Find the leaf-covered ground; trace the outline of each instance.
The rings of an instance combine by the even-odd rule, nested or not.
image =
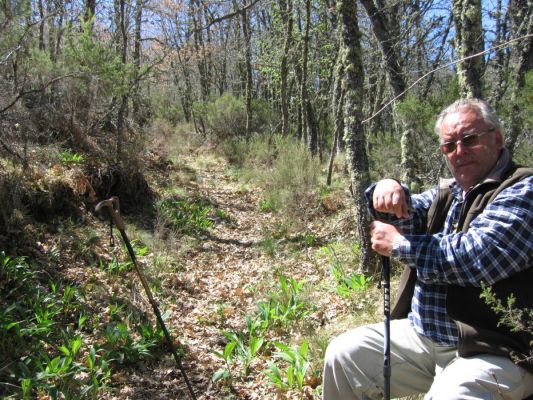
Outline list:
[[[222,331],[241,331],[245,329],[245,316],[257,314],[257,303],[278,287],[277,274],[305,281],[308,302],[313,311],[302,320],[291,326],[269,332],[267,340],[279,340],[289,344],[299,344],[304,338],[310,340],[314,361],[311,372],[319,376],[322,353],[330,335],[343,329],[353,313],[359,313],[360,320],[375,320],[375,303],[380,295],[370,288],[357,305],[335,294],[333,278],[329,275],[329,258],[321,256],[320,249],[328,244],[349,239],[352,235],[349,204],[337,205],[340,212],[315,213],[307,224],[307,230],[315,240],[312,246],[303,245],[290,237],[276,236],[275,232],[284,225],[285,216],[279,213],[261,211],[259,205],[262,195],[260,189],[251,184],[244,184],[233,176],[223,160],[206,155],[197,155],[181,161],[195,177],[191,180],[175,182],[176,186],[186,184],[188,192],[209,200],[224,216],[207,231],[195,238],[177,235],[174,240],[166,241],[172,248],[163,249],[172,268],[161,267],[159,272],[146,272],[159,280],[164,295],[159,297],[162,307],[171,313],[166,322],[178,341],[185,349],[184,367],[199,399],[230,399],[319,398],[320,377],[307,376],[304,390],[276,390],[264,373],[272,352],[267,348],[253,361],[250,375],[242,376],[238,363],[233,366],[235,377],[232,382],[222,381],[213,383],[211,379],[214,372],[224,367],[223,360],[215,355],[214,351],[222,352],[226,341]],[[187,398],[188,394],[183,378],[178,371],[173,359],[169,355],[116,375],[109,398],[118,399],[154,399]],[[143,260],[146,266],[154,265],[152,253]],[[181,174],[177,170],[168,176],[171,181]],[[142,296],[140,285],[135,285],[138,296]],[[142,232],[136,232],[141,239]]]
[[[343,297],[336,292],[336,283],[329,269],[337,262],[348,274],[356,269],[350,195],[342,189],[322,199],[319,205],[289,215],[283,212],[260,210],[264,194],[259,187],[244,179],[222,159],[204,148],[199,148],[169,162],[152,159],[146,165],[147,181],[159,199],[172,195],[200,200],[217,212],[211,214],[212,227],[185,234],[165,226],[155,216],[124,212],[128,237],[138,246],[148,250],[138,255],[139,264],[147,277],[176,344],[183,352],[182,364],[198,399],[320,399],[321,370],[323,353],[331,336],[357,324],[380,319],[381,295],[372,282],[367,290]],[[105,266],[116,258],[128,261],[127,253],[121,248],[119,232],[115,229],[113,247],[106,223],[90,212],[83,216],[81,224],[51,221],[44,236],[38,234],[37,252],[48,255],[59,253],[54,273],[84,289],[93,325],[109,320],[114,311],[111,305],[118,300],[125,308],[125,315],[135,315],[130,324],[142,317],[155,323],[154,315],[140,281],[132,268],[110,272]],[[244,375],[242,361],[235,358],[231,366],[233,378],[213,382],[212,375],[226,365],[214,352],[222,352],[227,341],[224,332],[245,332],[246,317],[258,315],[258,302],[266,300],[279,290],[281,276],[304,283],[299,298],[307,311],[302,318],[271,327],[265,332],[265,343]],[[152,356],[127,366],[114,366],[111,379],[101,397],[107,399],[190,399],[184,378],[163,343]],[[265,372],[275,350],[272,344],[277,341],[291,346],[300,345],[305,339],[309,344],[308,359],[310,363],[302,389],[276,388]],[[85,343],[102,341],[95,330],[84,338]]]

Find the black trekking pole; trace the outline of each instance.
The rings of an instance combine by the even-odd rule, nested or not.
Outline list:
[[[125,225],[120,214],[119,201],[118,197],[114,196],[109,199],[101,201],[96,205],[95,210],[98,213],[105,211],[109,214],[110,218],[111,230],[114,223],[119,230],[140,280],[155,314],[158,322],[164,334],[168,345],[181,372],[189,391],[190,395],[193,400],[197,400],[191,384],[187,376],[180,357],[179,357],[170,335],[166,327],[157,304],[152,295],[150,288],[142,271],[137,262],[135,254],[131,244],[125,231]]]
[[[390,400],[390,387],[391,371],[390,348],[390,257],[384,256],[380,256],[381,264],[381,278],[378,284],[378,288],[381,289],[383,280],[384,296],[384,344],[383,348],[384,362],[383,372],[384,382],[384,400]],[[370,212],[371,216],[374,220],[378,220],[373,209]]]
[[[390,348],[390,258],[386,256],[381,256],[381,260],[384,294],[384,367],[383,371],[384,381],[384,400],[390,400],[390,385],[391,371]]]

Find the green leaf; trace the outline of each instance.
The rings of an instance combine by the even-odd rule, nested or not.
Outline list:
[[[237,342],[233,341],[228,343],[227,343],[224,349],[223,356],[224,359],[227,360],[230,358],[237,344]]]
[[[212,378],[213,383],[214,382],[216,382],[220,380],[224,380],[230,378],[231,375],[230,374],[229,370],[226,368],[216,371],[213,375]]]

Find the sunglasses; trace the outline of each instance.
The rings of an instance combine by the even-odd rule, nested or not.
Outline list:
[[[459,140],[453,141],[442,142],[439,146],[442,153],[447,154],[451,153],[457,149],[458,143],[461,143],[464,147],[468,148],[473,147],[479,144],[481,136],[487,133],[492,132],[496,129],[492,128],[485,131],[477,133],[469,133],[463,136]]]

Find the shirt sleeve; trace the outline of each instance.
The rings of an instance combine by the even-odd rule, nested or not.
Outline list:
[[[389,214],[375,211],[373,207],[373,203],[372,199],[373,193],[376,183],[372,183],[365,192],[366,201],[369,214],[374,219],[392,224],[398,227],[403,234],[410,234],[419,233],[425,231],[428,211],[437,193],[437,188],[430,189],[420,194],[411,195],[409,189],[405,184],[401,184],[408,204],[409,212],[409,217],[405,219],[399,219],[393,214]]]
[[[531,260],[533,217],[533,177],[529,177],[502,191],[471,223],[467,232],[453,232],[449,234],[423,235],[407,235],[394,246],[394,251],[400,260],[417,269],[418,279],[426,283],[445,283],[466,286],[480,286],[481,282],[491,285],[514,274],[530,267]]]

